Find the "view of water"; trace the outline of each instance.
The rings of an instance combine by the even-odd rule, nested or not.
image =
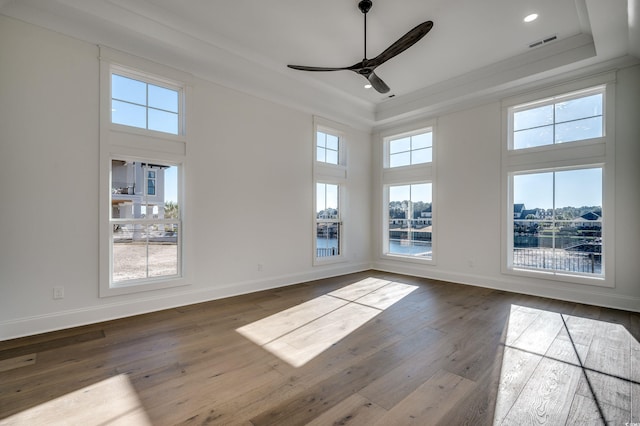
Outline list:
[[[389,250],[390,254],[395,254],[415,256],[420,256],[431,255],[432,247],[430,242],[414,241],[412,245],[409,245],[405,242],[398,240],[391,240]],[[335,238],[317,238],[317,249],[327,249],[338,248],[338,240]]]

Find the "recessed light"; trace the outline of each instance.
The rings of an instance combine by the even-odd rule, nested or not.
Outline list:
[[[372,85],[370,84],[365,84],[364,87],[366,89],[371,89],[372,87]]]
[[[539,14],[533,13],[528,15],[524,18],[524,22],[528,23],[533,21],[537,19]]]

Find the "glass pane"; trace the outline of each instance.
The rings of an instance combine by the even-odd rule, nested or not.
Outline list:
[[[538,220],[519,220],[514,220],[513,230],[514,234],[513,239],[513,266],[522,268],[541,269],[554,269],[556,256],[554,246],[554,225],[552,221]]]
[[[559,143],[575,141],[601,137],[603,136],[602,127],[602,117],[594,117],[585,119],[567,122],[556,125],[555,143]]]
[[[339,222],[323,222],[317,224],[316,251],[316,257],[323,257],[336,256],[340,254],[339,250],[340,246],[339,242],[340,238],[340,226]]]
[[[326,157],[325,152],[326,154],[326,149],[322,147],[318,146],[316,155],[317,157],[317,161],[322,162],[326,162]]]
[[[146,106],[147,104],[147,84],[144,82],[136,80],[115,74],[112,74],[112,98],[115,99]]]
[[[333,164],[338,164],[338,151],[328,150],[326,152],[326,163]]]
[[[334,214],[337,215],[333,217],[337,217],[339,205],[338,204],[338,185],[330,184],[326,184],[326,208],[329,209],[335,210]]]
[[[140,128],[146,128],[146,107],[136,105],[115,100],[112,100],[112,123],[125,125]]]
[[[316,214],[319,219],[325,213],[326,207],[326,184],[322,183],[316,183]]]
[[[145,240],[146,231],[144,225],[135,224],[113,224],[113,269],[112,278],[113,282],[119,282],[136,279],[144,279],[147,275],[147,246]]]
[[[178,134],[178,114],[149,108],[148,112],[149,118],[148,129],[173,134]]]
[[[514,131],[529,129],[553,124],[554,117],[553,112],[553,104],[539,107],[517,112],[514,113]]]
[[[336,151],[338,150],[339,143],[339,139],[336,135],[326,134],[326,145],[327,149],[330,149]]]
[[[398,167],[403,166],[410,165],[411,159],[411,157],[410,152],[401,152],[403,153],[394,154],[390,155],[390,162],[389,166],[392,167]]]
[[[409,151],[411,148],[411,139],[409,137],[393,140],[389,142],[389,150],[390,154],[393,154],[401,152]]]
[[[178,167],[174,166],[170,166],[159,171],[160,178],[164,180],[164,207],[162,210],[163,217],[166,219],[176,219],[180,218],[180,213],[178,203]]]
[[[411,164],[416,164],[427,163],[432,161],[432,149],[430,148],[424,148],[426,149],[421,149],[412,151],[412,157]]]
[[[170,224],[162,223],[149,225],[148,263],[149,265],[149,277],[156,277],[178,275],[178,223]]]
[[[432,133],[430,132],[412,136],[411,147],[413,150],[430,147],[432,146]]]
[[[603,97],[601,93],[560,103],[555,105],[556,123],[558,123],[597,116],[602,116]]]
[[[572,207],[593,210],[602,210],[602,169],[600,168],[578,170],[562,171],[555,173],[556,186],[555,191],[555,209]],[[564,219],[572,219],[580,215],[574,214]]]
[[[554,177],[552,172],[542,173],[515,175],[513,178],[513,189],[514,219],[527,219],[527,216],[537,213],[537,210],[547,211],[553,209],[554,205],[553,201],[553,181]]]
[[[316,135],[316,143],[318,147],[326,147],[326,134],[322,132],[318,131]]]
[[[526,130],[514,131],[513,138],[514,149],[522,149],[553,144],[553,126],[548,126],[544,127],[540,127]]]
[[[178,114],[178,105],[179,95],[178,91],[150,84],[148,86],[148,106]]]

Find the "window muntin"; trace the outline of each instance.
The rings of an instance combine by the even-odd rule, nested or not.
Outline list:
[[[388,140],[388,167],[392,168],[432,162],[432,132],[428,131]]]
[[[316,131],[316,159],[318,162],[337,165],[340,164],[339,152],[340,144],[340,137],[333,134],[321,131]]]
[[[547,101],[528,105],[518,106],[511,108],[512,123],[512,149],[517,150],[597,138],[604,136],[604,88],[597,88],[581,94],[569,96],[560,96]]]
[[[432,228],[433,224],[432,205],[432,183],[422,183],[399,185],[388,185],[388,207],[387,211],[388,233],[387,246],[384,253],[395,255],[418,258],[432,259]]]
[[[166,87],[139,79],[129,77],[113,72],[111,76],[111,119],[112,123],[177,135],[180,133],[180,90],[176,88]]]
[[[160,165],[114,158],[111,162],[111,206],[110,225],[111,233],[110,244],[111,252],[110,284],[116,287],[147,280],[181,277],[181,227],[180,210],[178,202],[178,166]],[[153,175],[153,195],[149,185],[150,175]]]
[[[604,277],[603,241],[602,237],[603,221],[603,169],[598,167],[521,173],[512,175],[512,236],[513,240],[511,267],[521,269],[538,270],[559,274],[583,275],[599,277]]]
[[[336,184],[317,182],[316,188],[316,258],[327,258],[341,255],[341,228],[342,224],[340,210],[340,185]]]

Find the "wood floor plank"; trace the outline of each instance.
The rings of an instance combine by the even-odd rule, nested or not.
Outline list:
[[[630,413],[628,412],[598,401],[599,408],[595,400],[576,394],[574,398],[566,424],[578,426],[585,425],[626,425],[630,420]]]
[[[543,357],[533,374],[509,411],[502,424],[507,425],[540,424],[565,424],[568,417],[571,404],[582,373],[581,368],[562,362],[553,360]]]
[[[0,360],[0,372],[8,371],[22,367],[32,365],[36,363],[37,355],[38,354],[32,353],[11,358]]]
[[[441,369],[422,385],[376,421],[374,425],[425,425],[436,424],[445,416],[457,407],[459,402],[467,395],[475,390],[476,383]]]
[[[634,337],[631,342],[631,381],[632,379],[631,388],[631,404],[632,408],[631,413],[631,422],[640,423],[640,343]]]
[[[319,426],[332,425],[341,426],[345,425],[354,426],[361,425],[363,426],[370,425],[386,413],[387,411],[358,394],[354,394],[306,424],[309,426]]]

